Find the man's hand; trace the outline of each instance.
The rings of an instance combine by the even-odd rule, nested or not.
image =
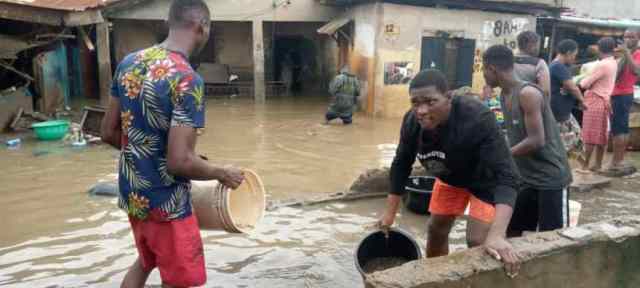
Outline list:
[[[520,257],[517,252],[513,249],[512,245],[503,237],[490,237],[492,238],[487,238],[484,244],[484,247],[488,254],[489,254],[497,260],[501,261],[504,263],[507,276],[513,278],[517,276],[520,268]]]
[[[388,215],[390,214],[386,213],[385,213],[381,219],[376,223],[376,228],[380,230],[388,237],[388,235],[389,231],[395,220],[395,214]]]
[[[386,208],[381,219],[376,223],[376,228],[381,230],[388,238],[389,228],[393,225],[401,200],[401,196],[394,194],[389,194],[387,197],[387,203]]]
[[[231,188],[232,189],[236,189],[243,182],[244,178],[244,173],[242,170],[232,167],[225,167],[223,171],[222,177],[219,180],[223,185]]]
[[[583,111],[587,111],[588,109],[588,108],[584,102],[580,101],[578,104],[578,108]]]

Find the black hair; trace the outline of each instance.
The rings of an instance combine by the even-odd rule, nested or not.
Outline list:
[[[540,40],[540,36],[534,32],[532,31],[525,31],[520,33],[517,37],[517,41],[518,47],[521,50],[526,50],[532,44],[536,43]]]
[[[568,54],[570,53],[578,50],[578,46],[577,42],[571,39],[565,39],[561,41],[560,41],[557,46],[557,50],[559,54]]]
[[[605,37],[600,39],[597,43],[600,53],[609,54],[613,53],[615,48],[616,48],[616,42],[613,38],[609,37]]]
[[[439,92],[446,95],[448,88],[448,83],[446,78],[444,74],[438,70],[434,69],[426,69],[419,72],[411,81],[409,87],[410,90],[423,88],[432,86],[436,88]]]
[[[483,55],[483,65],[493,65],[500,70],[504,71],[513,69],[514,65],[514,55],[511,49],[504,45],[493,45],[486,50]]]
[[[168,22],[170,27],[184,27],[196,23],[198,24],[203,23],[208,23],[210,20],[210,11],[206,3],[202,0],[173,0],[170,8]]]

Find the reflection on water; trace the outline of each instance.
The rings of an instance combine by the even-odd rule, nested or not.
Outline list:
[[[117,287],[127,268],[135,260],[136,252],[125,214],[117,209],[113,199],[87,197],[86,191],[97,181],[114,179],[118,152],[103,145],[77,149],[65,147],[55,142],[38,142],[28,136],[18,149],[10,150],[0,146],[0,208],[0,216],[4,225],[0,240],[0,286],[21,287]],[[303,199],[344,190],[364,169],[379,166],[378,145],[397,142],[400,119],[386,120],[356,116],[353,126],[321,125],[327,100],[309,98],[275,99],[263,107],[246,100],[213,100],[208,102],[207,131],[199,138],[198,152],[206,155],[212,162],[237,165],[255,170],[264,180],[270,199]],[[268,213],[263,223],[250,235],[232,235],[220,232],[203,232],[209,281],[208,287],[362,287],[361,280],[354,267],[352,253],[356,244],[367,232],[364,226],[373,222],[383,207],[384,199],[346,204],[337,204],[299,209],[285,208]],[[407,215],[400,219],[404,226],[424,242],[425,218]],[[462,241],[464,225],[458,225],[453,236]],[[159,275],[153,272],[150,283],[159,283]]]
[[[368,233],[368,226],[375,221],[384,204],[384,199],[378,199],[344,204],[332,204],[302,208],[284,208],[268,213],[257,229],[248,235],[209,231],[202,231],[209,282],[208,287],[364,287],[354,264],[353,251],[360,239]],[[70,223],[84,222],[87,227],[37,239],[0,249],[0,284],[15,287],[116,287],[137,255],[125,214],[116,210],[97,213],[88,217],[69,219]],[[411,232],[423,247],[426,216],[419,216],[403,211],[398,220],[401,227]],[[463,248],[464,223],[460,222],[452,235],[458,245],[451,245],[454,250]],[[115,201],[89,197],[87,201],[115,205]],[[156,284],[160,282],[158,273],[154,271],[149,282]]]

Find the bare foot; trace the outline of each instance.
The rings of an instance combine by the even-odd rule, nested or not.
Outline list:
[[[587,169],[582,168],[579,168],[575,169],[575,172],[581,174],[586,174],[584,175],[592,174],[593,172]]]

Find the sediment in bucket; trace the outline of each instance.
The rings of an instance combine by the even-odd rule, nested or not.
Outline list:
[[[422,258],[422,253],[420,247],[411,235],[403,230],[396,228],[392,228],[389,232],[389,236],[387,239],[383,232],[379,231],[371,233],[364,238],[357,246],[355,254],[355,263],[356,267],[363,277],[367,274],[377,271],[395,267],[410,261],[416,260]]]
[[[245,233],[253,229],[258,222],[262,219],[265,209],[266,204],[264,187],[258,176],[253,172],[245,169],[245,180],[237,189],[232,190],[222,185],[217,181],[192,181],[192,200],[194,212],[199,222],[200,228],[206,230],[223,230],[234,233]]]

